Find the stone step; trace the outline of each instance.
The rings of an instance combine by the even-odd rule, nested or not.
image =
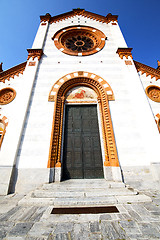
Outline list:
[[[47,205],[64,207],[77,206],[105,206],[109,205],[122,203],[127,202],[148,202],[152,200],[144,195],[140,195],[137,191],[121,182],[109,182],[103,179],[96,179],[92,180],[88,179],[84,179],[80,180],[76,179],[77,180],[70,180],[58,183],[45,184],[31,192],[21,200],[19,201],[19,205],[28,205],[45,206]]]
[[[130,195],[134,195],[138,194],[137,191],[132,190],[134,191],[128,190],[127,188],[125,189],[97,189],[93,191],[93,190],[84,189],[80,191],[77,191],[77,188],[76,191],[67,191],[67,189],[64,190],[66,191],[62,191],[62,189],[61,189],[54,191],[36,190],[32,193],[31,197],[38,198],[64,198],[69,197],[73,198],[73,197],[77,198],[82,197],[100,197],[115,196],[119,196],[126,195],[126,196]]]
[[[58,183],[43,184],[42,189],[46,190],[63,189],[73,190],[78,189],[78,190],[83,189],[88,189],[92,191],[93,187],[95,189],[100,189],[117,188],[125,188],[125,184],[121,182],[109,182],[105,180],[103,182],[102,180],[100,181],[90,180],[88,181],[84,180],[83,182],[80,178],[80,181],[74,180],[70,180]],[[100,180],[99,178],[98,180]]]
[[[125,196],[114,196],[102,197],[98,197],[92,198],[94,197],[80,198],[34,198],[27,196],[18,202],[18,205],[22,206],[31,206],[29,205],[36,206],[46,206],[67,207],[86,206],[90,207],[95,206],[109,206],[117,204],[130,203],[146,202],[150,202],[152,201],[150,197],[146,196],[147,195],[139,194],[141,195]]]

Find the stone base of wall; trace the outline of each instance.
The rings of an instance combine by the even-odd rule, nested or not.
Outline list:
[[[48,168],[42,169],[28,169],[30,168],[18,169],[18,171],[15,167],[14,172],[14,178],[12,174],[12,180],[10,184],[10,193],[14,193],[14,192],[23,194],[28,193],[28,192],[33,190],[37,187],[43,185],[41,184],[48,183],[49,181],[50,169]]]
[[[150,166],[137,166],[123,167],[122,169],[124,180],[124,182],[132,187],[137,189],[140,190],[147,190],[152,189],[153,191],[153,188],[158,190],[160,187],[159,188],[160,182],[160,178],[159,179],[157,178],[158,174],[158,172],[160,177],[160,173],[159,171],[160,169],[160,164],[156,164],[156,166],[151,164]]]
[[[10,181],[11,174],[12,170],[12,167],[6,167],[2,166],[4,167],[0,167],[0,195],[7,195],[8,193],[8,189]]]
[[[20,169],[15,168],[7,167],[0,167],[0,195],[6,195],[9,193],[13,193],[15,192],[21,194],[25,194],[31,191],[45,183],[53,182],[54,177],[55,173],[54,169],[44,168],[46,169],[28,169],[30,168]],[[122,175],[124,183],[131,186],[132,188],[140,190],[159,189],[160,179],[160,164],[158,163],[154,163],[149,166],[131,166],[123,167],[122,170]],[[108,179],[109,182],[110,181],[117,181],[121,180],[119,178],[117,179]]]

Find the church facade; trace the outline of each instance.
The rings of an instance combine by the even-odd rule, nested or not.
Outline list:
[[[27,61],[5,71],[0,69],[0,160],[0,195],[16,192],[26,192],[44,183],[51,182],[58,182],[71,179],[90,179],[103,178],[107,181],[123,181],[132,185],[137,186],[151,182],[158,182],[160,178],[160,163],[159,152],[160,138],[159,134],[160,124],[160,67],[155,69],[133,60],[132,49],[127,46],[118,24],[118,16],[109,14],[105,17],[80,9],[73,9],[73,11],[52,17],[49,13],[41,17],[40,25],[32,47],[28,52],[28,57]]]

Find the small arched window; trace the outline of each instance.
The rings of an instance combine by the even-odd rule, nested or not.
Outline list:
[[[0,121],[0,147],[1,147],[3,139],[5,134],[6,129],[6,125],[1,119]]]

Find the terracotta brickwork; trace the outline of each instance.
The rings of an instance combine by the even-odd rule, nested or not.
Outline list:
[[[125,55],[126,59],[128,59],[128,57],[134,58],[132,56],[131,50],[132,52],[132,48],[118,48],[116,54],[117,52],[119,56],[122,60]]]
[[[71,55],[82,56],[93,54],[99,51],[104,47],[105,43],[106,36],[100,30],[90,27],[78,26],[76,27],[69,27],[62,29],[55,34],[52,39],[53,39],[56,47],[64,53]]]
[[[156,117],[156,123],[160,134],[160,114],[158,114],[160,113],[156,114],[155,119]]]
[[[99,77],[94,75],[94,79],[76,73],[76,78],[74,73],[67,75],[63,78],[58,81],[53,87],[50,93],[49,101],[55,101],[55,110],[53,120],[50,148],[48,167],[52,168],[53,167],[61,167],[61,159],[62,137],[63,122],[64,114],[64,108],[66,96],[67,92],[71,89],[77,86],[85,86],[90,88],[94,90],[97,94],[97,102],[99,103],[101,120],[102,131],[104,147],[105,156],[105,160],[104,165],[107,166],[119,166],[118,158],[117,153],[114,136],[109,108],[108,99],[107,93],[103,84],[103,79]],[[51,92],[57,89],[54,99],[51,96]],[[100,78],[102,81],[98,81]],[[108,88],[111,89],[109,86],[108,84]]]
[[[0,90],[0,105],[4,105],[9,103],[14,100],[14,99],[16,95],[16,91],[12,88],[4,88]]]
[[[132,65],[132,62],[130,61],[125,61],[125,64],[128,65]]]
[[[64,83],[65,82],[69,79],[77,77],[86,77],[92,79],[94,79],[100,83],[103,87],[107,95],[108,100],[114,100],[114,96],[113,91],[108,82],[99,76],[95,74],[87,72],[80,71],[78,72],[70,73],[59,79],[53,86],[49,94],[49,96],[48,100],[51,101],[55,101],[56,99],[57,94],[59,89]]]
[[[150,85],[145,89],[147,90],[145,90],[147,95],[151,100],[156,102],[160,102],[160,87],[154,85]]]
[[[0,73],[0,82],[6,83],[5,82],[7,79],[9,82],[10,78],[12,78],[14,79],[15,76],[19,76],[19,74],[23,74],[24,70],[25,70],[26,64],[28,62],[23,62],[25,63],[22,63],[18,65],[7,70]]]
[[[51,17],[50,13],[43,16],[40,16],[41,22],[45,22],[48,21],[50,23],[55,23],[72,17],[76,16],[76,15],[85,17],[101,22],[105,23],[109,23],[113,21],[113,22],[117,22],[118,17],[117,15],[113,15],[110,13],[105,17],[97,14],[86,11],[83,9],[72,9],[74,10],[57,16]]]
[[[35,60],[34,62],[29,62],[28,66],[35,66],[36,64]]]
[[[28,57],[27,59],[28,61],[31,57],[33,60],[37,57],[39,61],[43,53],[43,50],[41,49],[27,49],[28,53]]]
[[[151,78],[155,77],[156,80],[160,79],[160,70],[158,69],[153,68],[144,64],[140,63],[136,61],[134,61],[135,66],[138,72],[142,72],[140,73],[142,74],[146,73],[146,76],[149,76],[150,74]]]
[[[3,141],[6,130],[7,124],[8,126],[8,121],[7,117],[6,117],[1,114],[0,115],[0,147],[1,149],[2,141]]]

